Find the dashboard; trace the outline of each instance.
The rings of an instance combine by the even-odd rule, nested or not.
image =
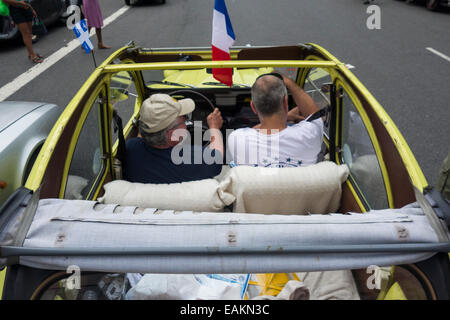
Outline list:
[[[224,122],[222,130],[231,129],[237,129],[245,127],[252,127],[258,124],[259,122],[258,116],[253,112],[250,106],[251,96],[249,90],[231,90],[227,92],[219,92],[186,90],[182,89],[171,93],[171,96],[177,99],[186,98],[190,98],[194,100],[196,108],[192,113],[191,120],[194,121],[202,121],[203,125],[207,125],[206,120],[207,116],[213,111],[215,107],[219,108]]]

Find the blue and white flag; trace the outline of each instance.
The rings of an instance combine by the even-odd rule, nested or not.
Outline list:
[[[90,53],[94,48],[92,43],[89,37],[89,33],[86,21],[85,19],[84,19],[74,25],[73,30],[78,40],[81,44],[82,48],[87,52],[85,53]]]

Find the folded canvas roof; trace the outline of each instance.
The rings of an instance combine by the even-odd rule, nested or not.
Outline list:
[[[94,201],[53,199],[35,200],[34,208],[31,202],[1,227],[0,237],[2,264],[19,257],[18,263],[26,266],[54,270],[63,270],[72,265],[77,265],[84,271],[162,273],[253,273],[315,271],[363,268],[372,265],[384,266],[418,262],[429,258],[439,251],[446,252],[450,251],[447,228],[441,230],[438,234],[417,202],[400,209],[374,210],[364,214],[356,213],[316,215],[282,215],[243,214],[228,212],[212,212],[173,211],[100,204]],[[28,228],[23,228],[29,218]]]

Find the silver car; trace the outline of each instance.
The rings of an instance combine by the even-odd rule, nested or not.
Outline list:
[[[45,140],[62,110],[63,109],[54,104],[34,102],[19,102],[8,101],[0,103],[0,207],[15,189],[24,184],[35,160]]]

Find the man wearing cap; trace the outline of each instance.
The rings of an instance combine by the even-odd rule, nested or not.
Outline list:
[[[252,100],[250,104],[254,113],[258,115],[260,124],[252,128],[244,128],[236,130],[227,137],[227,146],[229,154],[236,165],[244,165],[268,167],[295,167],[309,165],[316,163],[322,146],[323,124],[321,117],[310,117],[320,109],[311,97],[291,79],[278,73],[263,74],[257,78],[251,89]],[[288,112],[288,95],[287,90],[289,90],[297,106]],[[287,125],[288,121],[298,122],[293,125]]]
[[[188,146],[191,154],[187,156],[187,162],[179,163],[179,157],[186,158],[178,152],[183,153],[184,148],[178,148],[177,152],[174,150],[186,134],[186,115],[192,112],[195,108],[195,102],[191,99],[184,99],[177,101],[168,95],[164,94],[154,94],[143,102],[138,123],[139,133],[138,137],[129,139],[126,144],[126,158],[123,172],[125,180],[132,182],[161,184],[166,183],[177,183],[211,178],[219,174],[222,167],[221,163],[208,164],[202,160],[199,164],[193,160],[195,153],[203,155],[205,150],[200,146]],[[220,131],[223,120],[217,107],[207,118],[207,122],[210,129],[211,137],[208,151],[212,157],[218,156],[222,159],[223,149],[223,143]]]

